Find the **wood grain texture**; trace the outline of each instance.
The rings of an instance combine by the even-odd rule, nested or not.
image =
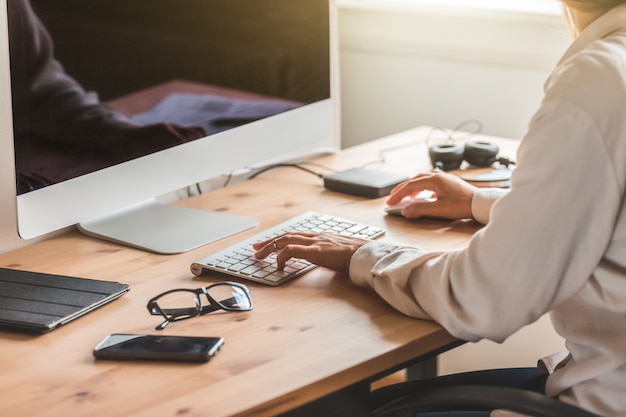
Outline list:
[[[260,226],[181,255],[158,255],[95,239],[73,232],[0,255],[0,266],[130,283],[131,291],[122,298],[42,337],[0,330],[0,414],[4,416],[88,416],[92,417],[137,416],[273,416],[360,381],[375,379],[420,356],[454,342],[453,338],[435,323],[404,317],[367,289],[356,287],[344,276],[320,267],[282,286],[274,288],[247,282],[254,301],[254,310],[240,313],[218,312],[169,325],[161,334],[225,337],[225,346],[208,364],[186,364],[95,361],[91,349],[108,333],[154,333],[160,318],[149,315],[145,305],[152,296],[172,288],[196,288],[222,279],[214,275],[194,277],[188,268],[192,262],[306,210],[317,210],[387,228],[385,239],[420,245],[429,249],[445,249],[462,246],[479,227],[476,223],[427,220],[409,221],[384,215],[385,198],[370,200],[326,191],[318,177],[292,168],[283,168],[243,182],[182,201],[179,205],[257,217]],[[318,159],[318,166],[346,169],[377,159],[381,150],[400,147],[387,153],[388,167],[408,167],[415,170],[428,170],[424,141],[429,128],[419,128]]]

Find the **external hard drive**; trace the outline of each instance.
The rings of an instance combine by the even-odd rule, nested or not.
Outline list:
[[[362,168],[356,168],[324,176],[324,186],[329,190],[369,198],[377,198],[388,195],[395,186],[409,179],[410,178],[401,174]]]

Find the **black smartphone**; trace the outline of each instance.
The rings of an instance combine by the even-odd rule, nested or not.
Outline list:
[[[171,361],[198,362],[206,362],[217,353],[224,343],[224,339],[219,337],[170,336],[131,334],[111,334],[106,337],[94,348],[93,355],[99,359],[144,360]]]

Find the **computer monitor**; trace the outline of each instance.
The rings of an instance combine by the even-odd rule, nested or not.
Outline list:
[[[256,219],[231,214],[185,209],[161,202],[161,196],[243,168],[300,159],[339,148],[335,36],[333,0],[119,0],[104,2],[93,0],[29,0],[53,41],[55,58],[85,90],[97,93],[100,100],[143,123],[171,123],[181,126],[204,126],[207,136],[130,159],[111,160],[93,152],[95,164],[87,154],[72,160],[66,152],[54,157],[58,147],[47,144],[42,148],[11,141],[20,139],[14,122],[29,117],[15,113],[15,101],[22,92],[11,91],[12,100],[4,93],[0,99],[0,153],[15,151],[18,176],[25,162],[28,167],[26,191],[18,179],[17,195],[8,196],[3,188],[0,203],[7,204],[7,198],[16,199],[18,236],[30,239],[77,224],[86,233],[161,253],[179,253],[256,225]],[[10,86],[11,68],[16,68],[8,49],[15,47],[6,32],[0,35],[0,86]],[[0,0],[0,28],[24,16],[11,16],[11,4],[26,0]],[[207,110],[208,117],[192,120],[199,108]],[[37,184],[38,168],[47,169],[41,184]],[[50,160],[56,171],[50,174]],[[116,149],[116,156],[126,152]]]

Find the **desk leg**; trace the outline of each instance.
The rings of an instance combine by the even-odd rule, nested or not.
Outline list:
[[[419,379],[436,377],[438,368],[437,367],[437,357],[431,357],[415,364],[411,365],[407,367],[406,374],[407,380],[415,380]]]
[[[279,415],[278,417],[311,417],[315,416],[326,417],[363,417],[371,415],[368,405],[370,393],[370,382],[361,382],[302,406],[298,408]],[[436,376],[437,372],[437,358],[436,357],[430,357],[407,367],[407,380],[412,380]]]
[[[371,380],[360,382],[295,409],[279,415],[276,417],[311,417],[315,416],[332,417],[366,417],[370,416],[369,404],[371,381],[375,380],[388,374],[401,369],[407,369],[407,379],[411,380],[437,376],[437,355],[466,342],[458,340],[425,355],[416,358],[409,363],[394,369],[388,370],[385,374],[375,377]]]
[[[368,404],[370,390],[370,386],[369,382],[362,382],[343,389],[295,409],[279,415],[278,417],[311,417],[315,416],[326,417],[366,417],[370,415]]]

